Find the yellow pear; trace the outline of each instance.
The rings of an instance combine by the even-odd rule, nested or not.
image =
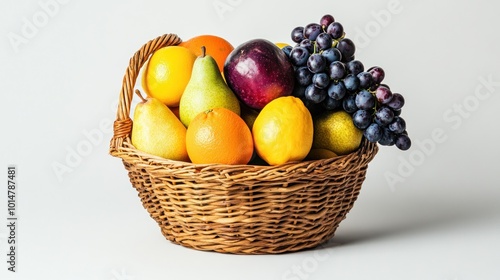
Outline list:
[[[138,91],[137,92],[142,101],[136,105],[134,112],[133,125],[131,136],[132,143],[137,149],[150,154],[168,159],[182,161],[190,161],[186,149],[186,128],[169,108],[163,103],[157,99],[152,97],[144,99]]]
[[[314,133],[312,149],[324,149],[332,152],[336,155],[346,155],[358,149],[361,143],[363,135],[363,132],[354,125],[352,121],[352,118],[346,111],[338,111],[325,113],[316,117],[314,121]]]

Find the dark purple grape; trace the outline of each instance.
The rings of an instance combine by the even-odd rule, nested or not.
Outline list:
[[[299,44],[299,46],[306,48],[310,54],[314,53],[315,44],[312,40],[308,39],[303,39]]]
[[[300,86],[305,86],[303,87],[310,85],[312,82],[312,78],[314,74],[308,70],[307,66],[299,66],[295,71],[295,76],[296,80]]]
[[[316,38],[322,31],[321,25],[316,23],[310,23],[304,27],[304,38],[308,39],[312,41],[316,40]]]
[[[375,95],[379,103],[384,104],[388,104],[391,100],[393,97],[393,95],[389,88],[386,87],[382,85],[380,85],[376,88],[375,93]]]
[[[312,83],[317,87],[321,89],[322,89],[326,88],[329,84],[330,83],[330,79],[328,75],[324,72],[319,72],[321,73],[317,73],[312,76]]]
[[[363,130],[367,128],[372,122],[372,116],[370,112],[366,110],[357,110],[352,116],[353,124],[359,129]]]
[[[360,82],[358,77],[352,74],[348,74],[344,79],[344,83],[345,87],[348,91],[353,92],[357,91],[360,87]]]
[[[337,48],[332,48],[334,47],[323,50],[321,53],[321,55],[323,55],[327,61],[328,65],[329,64],[336,61],[341,61],[342,57],[341,53],[340,52]]]
[[[405,99],[404,98],[401,94],[397,93],[393,93],[393,97],[391,99],[386,105],[390,107],[391,109],[395,110],[399,110],[403,107],[405,103]]]
[[[325,33],[321,33],[317,36],[316,40],[316,44],[319,50],[325,50],[331,48],[333,40],[329,34]]]
[[[343,57],[342,62],[347,63],[351,61],[355,60],[355,55],[354,55],[350,57],[345,58],[347,57]]]
[[[349,94],[343,99],[343,103],[342,106],[344,110],[345,111],[350,114],[351,114],[358,110],[359,109],[356,105],[355,98],[356,100],[356,95],[354,94]]]
[[[376,85],[380,84],[383,80],[385,76],[385,72],[384,71],[381,67],[375,66],[368,69],[368,71],[371,75],[372,73],[373,80]]]
[[[292,64],[296,66],[301,66],[306,65],[307,62],[310,55],[307,49],[303,47],[297,46],[293,48],[290,53],[290,57],[289,57]]]
[[[341,38],[344,34],[344,29],[342,25],[338,22],[334,22],[327,26],[326,31],[333,39],[337,39]]]
[[[373,82],[373,79],[370,73],[363,71],[365,72],[361,72],[356,76],[359,78],[360,82],[360,88],[363,89],[368,89],[372,86]]]
[[[363,134],[367,140],[373,143],[377,142],[382,138],[383,132],[383,128],[381,127],[376,123],[372,123],[364,130]]]
[[[391,146],[395,144],[396,138],[397,135],[393,132],[391,131],[387,128],[383,128],[383,132],[382,136],[379,140],[378,142],[380,145],[387,146]]]
[[[327,14],[322,17],[321,18],[319,22],[323,30],[327,30],[326,29],[331,23],[335,22],[335,20],[333,16],[329,14]]]
[[[378,108],[375,114],[375,117],[378,123],[384,125],[382,126],[386,126],[390,124],[394,119],[394,115],[393,110],[388,107],[384,106]]]
[[[322,102],[327,96],[326,90],[318,88],[311,84],[305,89],[305,98],[313,103],[317,104]]]
[[[397,134],[399,134],[403,133],[406,129],[406,123],[404,119],[402,117],[396,116],[393,121],[388,125],[388,129],[393,132]]]
[[[339,82],[332,81],[330,84],[330,85],[327,90],[327,93],[329,97],[337,100],[340,100],[344,98],[347,92],[347,91],[343,82],[341,81],[337,81]]]
[[[307,61],[307,66],[310,71],[314,73],[316,73],[323,72],[325,69],[327,65],[327,61],[326,60],[321,54],[317,53],[310,55]]]
[[[304,39],[304,27],[300,26],[295,28],[294,28],[291,33],[291,37],[292,41],[296,43],[300,43]]]
[[[358,75],[360,73],[364,71],[364,66],[361,61],[357,60],[353,60],[346,63],[346,67],[349,73],[354,75]]]
[[[379,84],[379,86],[383,86],[389,89],[390,89],[389,85],[385,84],[381,84],[383,83]]]
[[[328,110],[332,111],[338,109],[342,107],[342,100],[337,100],[330,97],[326,97],[321,104],[326,110]]]
[[[282,50],[288,58],[290,55],[290,53],[293,48],[292,46],[286,45],[288,46],[284,46],[282,49]]]
[[[342,52],[343,61],[347,61],[349,58],[353,58],[356,49],[354,44],[353,41],[348,38],[343,38],[343,39],[339,41],[336,47],[340,50],[341,54]]]
[[[402,111],[401,109],[399,110],[394,110],[393,108],[393,110],[395,117],[398,116],[400,116]]]
[[[369,110],[374,108],[376,101],[375,97],[368,91],[366,90],[362,90],[356,94],[355,95],[355,102],[356,106],[360,109]]]
[[[411,140],[407,134],[401,134],[396,137],[395,145],[401,150],[408,150],[411,146]]]
[[[336,61],[329,64],[328,68],[328,72],[330,79],[334,80],[338,80],[344,78],[346,75],[346,69],[344,63],[343,63],[339,61]]]

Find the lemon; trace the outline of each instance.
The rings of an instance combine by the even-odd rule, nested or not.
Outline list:
[[[179,46],[168,46],[159,49],[152,54],[146,65],[143,73],[141,82],[143,88],[149,97],[156,98],[169,107],[175,107],[179,106],[180,99],[186,86],[190,79],[194,62],[196,58],[195,54],[186,48]]]
[[[304,159],[310,151],[313,138],[313,123],[311,115],[309,111],[300,99],[292,96],[286,96],[277,98],[266,104],[257,116],[252,127],[252,132],[254,141],[255,149],[259,157],[271,165],[277,165],[292,161],[299,161]]]
[[[279,47],[281,49],[287,46],[289,46],[289,44],[281,42],[276,42],[275,45]]]
[[[312,148],[315,149],[324,149],[329,150],[338,155],[345,155],[350,153],[359,148],[364,133],[359,129],[355,127],[352,121],[352,117],[345,111],[337,111],[335,112],[323,114],[317,117],[314,121],[314,136]]]

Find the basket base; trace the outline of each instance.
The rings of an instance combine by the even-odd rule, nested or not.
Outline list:
[[[281,254],[297,252],[316,248],[321,245],[329,242],[334,236],[337,227],[333,228],[329,234],[320,237],[316,240],[307,240],[306,242],[290,241],[290,244],[273,245],[273,242],[267,241],[263,241],[233,240],[224,238],[216,237],[212,240],[213,244],[207,244],[207,242],[199,242],[193,239],[183,239],[180,241],[176,240],[168,231],[161,227],[161,232],[164,237],[173,244],[182,246],[186,248],[193,249],[199,251],[214,252],[226,254],[247,255]]]
[[[227,169],[207,170],[215,166],[209,166],[204,168],[186,163],[180,166],[164,164],[160,167],[149,164],[135,164],[124,160],[123,163],[144,207],[158,224],[164,237],[172,243],[196,250],[235,254],[279,254],[304,250],[314,248],[329,241],[356,201],[366,174],[368,163],[374,156],[363,153],[360,155],[326,161],[305,162],[289,166],[285,173],[283,167],[279,167],[280,175],[269,167],[255,166],[245,166],[230,174]],[[273,171],[273,178],[268,174],[261,175],[263,171]],[[262,178],[256,178],[251,172],[259,174]],[[178,173],[181,166],[184,173]]]

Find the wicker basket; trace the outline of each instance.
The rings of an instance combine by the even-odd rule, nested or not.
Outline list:
[[[130,136],[133,123],[130,117],[130,107],[137,76],[142,66],[154,51],[164,46],[180,44],[181,39],[174,34],[166,34],[146,43],[133,56],[124,77],[119,99],[117,118],[114,124],[114,134],[110,144],[110,155],[121,158],[144,207],[158,224],[163,235],[170,241],[183,246],[200,250],[240,254],[271,254],[289,252],[315,247],[332,238],[339,224],[350,210],[359,194],[369,163],[378,151],[377,145],[364,140],[360,149],[351,154],[329,159],[288,163],[278,166],[195,164],[164,159],[139,151],[132,146]]]

